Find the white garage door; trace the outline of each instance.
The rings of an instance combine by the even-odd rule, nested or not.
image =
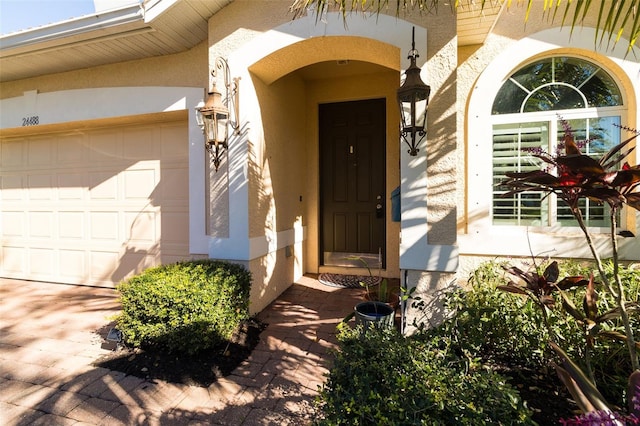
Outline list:
[[[188,135],[186,122],[182,121],[62,132],[1,139],[0,144],[0,277],[67,283],[112,286],[126,277],[152,266],[188,258]]]

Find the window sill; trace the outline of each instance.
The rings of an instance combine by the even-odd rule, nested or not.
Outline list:
[[[477,229],[466,234],[458,234],[458,242],[461,255],[486,256],[515,256],[530,257],[532,253],[536,256],[563,258],[592,258],[591,252],[581,231],[575,228],[566,228],[561,231],[548,229],[504,226],[493,226],[483,229]],[[640,261],[640,237],[623,237],[617,236],[619,260]],[[613,257],[610,245],[610,237],[608,233],[591,233],[592,238],[598,252],[602,259]]]

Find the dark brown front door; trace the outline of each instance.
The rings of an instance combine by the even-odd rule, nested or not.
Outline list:
[[[385,202],[386,163],[385,154],[386,112],[384,99],[370,100],[325,104],[319,106],[321,195],[321,241],[322,265],[363,266],[345,259],[354,255],[366,257],[371,267],[385,266]],[[375,264],[370,263],[375,258]]]

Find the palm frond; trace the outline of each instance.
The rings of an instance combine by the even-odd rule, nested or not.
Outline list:
[[[550,13],[552,23],[558,12],[563,10],[561,26],[570,25],[572,34],[576,27],[582,26],[586,17],[598,7],[597,14],[596,32],[594,46],[602,45],[606,41],[608,50],[614,48],[626,32],[629,38],[627,53],[632,51],[640,35],[640,9],[637,0],[579,0],[563,2],[559,0],[546,0],[542,2],[535,0],[517,0],[516,4],[522,4],[526,2],[525,23],[530,19],[531,14],[539,11],[543,16]],[[314,11],[318,18],[330,10],[338,10],[344,19],[348,13],[355,12],[379,13],[390,9],[388,0],[294,0],[289,10],[293,13],[294,19],[304,15],[309,11]],[[462,10],[480,7],[480,13],[486,6],[506,4],[507,8],[512,6],[513,0],[483,0],[479,3],[475,0],[457,0],[453,2],[441,0],[395,0],[395,16],[416,10],[420,12],[437,13],[440,5],[449,5],[453,8]]]

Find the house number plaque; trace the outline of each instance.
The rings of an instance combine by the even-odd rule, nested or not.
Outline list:
[[[39,116],[35,115],[37,116],[22,117],[22,126],[31,126],[38,125],[39,123]]]

